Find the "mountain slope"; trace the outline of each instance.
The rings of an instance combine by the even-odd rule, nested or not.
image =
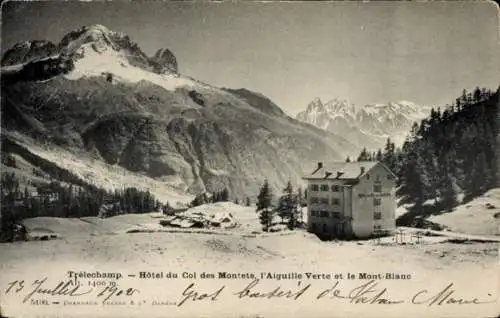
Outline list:
[[[500,235],[498,223],[495,219],[500,212],[500,188],[494,188],[482,195],[465,204],[459,205],[452,212],[429,216],[429,220],[436,223],[444,225],[454,231],[465,233],[475,234]]]
[[[234,90],[217,88],[177,73],[177,60],[170,51],[159,51],[154,58],[148,58],[126,35],[113,32],[102,26],[89,26],[69,33],[58,45],[59,56],[43,56],[27,62],[22,58],[2,70],[7,79],[2,85],[2,131],[20,133],[44,143],[55,145],[76,154],[90,155],[108,165],[117,165],[131,171],[169,183],[175,179],[175,186],[191,193],[216,190],[227,185],[234,196],[255,195],[266,177],[277,192],[288,179],[299,184],[301,175],[318,161],[330,162],[358,152],[360,148],[345,139],[287,117],[282,110],[263,95],[243,89]],[[165,67],[157,67],[162,60]]]

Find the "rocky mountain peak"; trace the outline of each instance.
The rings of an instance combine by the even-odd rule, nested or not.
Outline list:
[[[29,80],[46,79],[61,73],[56,71],[48,72],[44,71],[49,67],[41,65],[49,63],[49,59],[58,60],[54,63],[62,61],[71,61],[80,74],[87,76],[99,76],[104,73],[114,74],[123,77],[124,73],[129,77],[138,77],[132,72],[147,72],[142,74],[154,73],[163,75],[168,74],[178,75],[177,59],[169,49],[161,49],[151,58],[146,55],[136,43],[132,41],[128,35],[122,32],[111,31],[108,27],[98,24],[83,26],[66,34],[57,45],[47,41],[27,41],[18,44],[4,54],[2,61],[2,66],[19,65],[26,70],[21,77],[25,79],[30,78]],[[33,63],[37,64],[35,71]],[[65,69],[66,73],[72,69]]]
[[[307,112],[316,111],[320,111],[324,110],[324,106],[320,98],[316,98],[308,104],[307,108]]]
[[[35,40],[33,41],[26,41],[15,44],[13,47],[5,52],[2,58],[1,65],[6,66],[19,64],[26,63],[43,58],[50,56],[57,53],[57,46],[53,43],[49,41],[41,40]]]
[[[350,103],[345,99],[333,99],[325,103],[325,108],[331,113],[336,113],[334,114],[342,113],[347,114],[354,115],[355,111],[356,111],[355,106],[354,104]]]
[[[338,115],[343,115],[354,116],[356,110],[354,104],[350,103],[344,99],[332,99],[325,103],[322,102],[320,98],[314,98],[308,105],[305,111],[300,113],[300,116],[304,118],[312,114],[324,114],[325,116],[334,117]]]
[[[178,67],[177,60],[174,54],[168,49],[164,48],[159,49],[151,59],[151,60],[154,65],[154,71],[159,74],[168,73],[178,73]]]
[[[126,34],[112,31],[103,25],[96,24],[94,25],[83,26],[80,28],[70,32],[63,37],[58,46],[61,51],[69,55],[76,53],[82,53],[86,47],[91,46],[93,50],[99,53],[105,52],[109,50],[116,51],[125,50],[129,51],[136,46]],[[146,56],[142,51],[138,50],[135,54]]]

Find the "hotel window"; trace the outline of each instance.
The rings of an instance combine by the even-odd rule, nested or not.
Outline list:
[[[320,201],[321,204],[328,205],[329,203],[329,199],[327,198],[321,198]]]
[[[321,187],[321,191],[328,191],[329,187],[327,184],[322,184]]]
[[[313,232],[317,231],[316,230],[316,224],[314,223],[313,222],[311,227]]]
[[[317,204],[319,202],[319,198],[315,197],[311,197],[311,199],[310,199],[312,204]]]
[[[332,205],[340,205],[340,200],[337,198],[333,198],[332,201]]]
[[[328,211],[320,211],[321,215],[321,217],[328,217],[329,215]]]
[[[326,224],[323,224],[323,232],[327,233],[325,232],[327,232],[327,228]]]
[[[339,219],[340,219],[340,212],[332,212],[332,218]]]
[[[370,179],[370,175],[368,174],[366,174],[366,179],[369,180]]]
[[[374,198],[373,200],[374,206],[380,206],[381,204],[381,198]]]
[[[374,225],[374,230],[381,230],[381,225]]]
[[[340,186],[338,185],[333,185],[332,188],[332,192],[340,192]]]
[[[373,191],[374,192],[378,193],[382,192],[382,186],[380,182],[376,182],[375,184],[374,182]]]
[[[381,212],[374,212],[374,219],[376,220],[380,220],[382,217]]]
[[[319,190],[319,186],[317,184],[313,184],[312,186],[311,184],[311,191],[318,191]]]

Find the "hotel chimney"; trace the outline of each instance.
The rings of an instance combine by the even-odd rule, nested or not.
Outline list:
[[[318,162],[317,167],[312,173],[312,175],[316,174],[319,170],[323,168],[323,164],[322,162]]]

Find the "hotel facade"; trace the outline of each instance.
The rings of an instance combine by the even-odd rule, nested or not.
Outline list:
[[[395,184],[396,176],[382,163],[374,161],[361,161],[335,164],[329,167],[325,167],[319,162],[317,168],[310,174],[303,178],[307,183],[308,194],[307,199],[308,208],[307,217],[307,224],[308,230],[323,238],[329,239],[334,238],[367,238],[373,236],[388,234],[395,230],[395,212],[396,208],[395,191]]]

